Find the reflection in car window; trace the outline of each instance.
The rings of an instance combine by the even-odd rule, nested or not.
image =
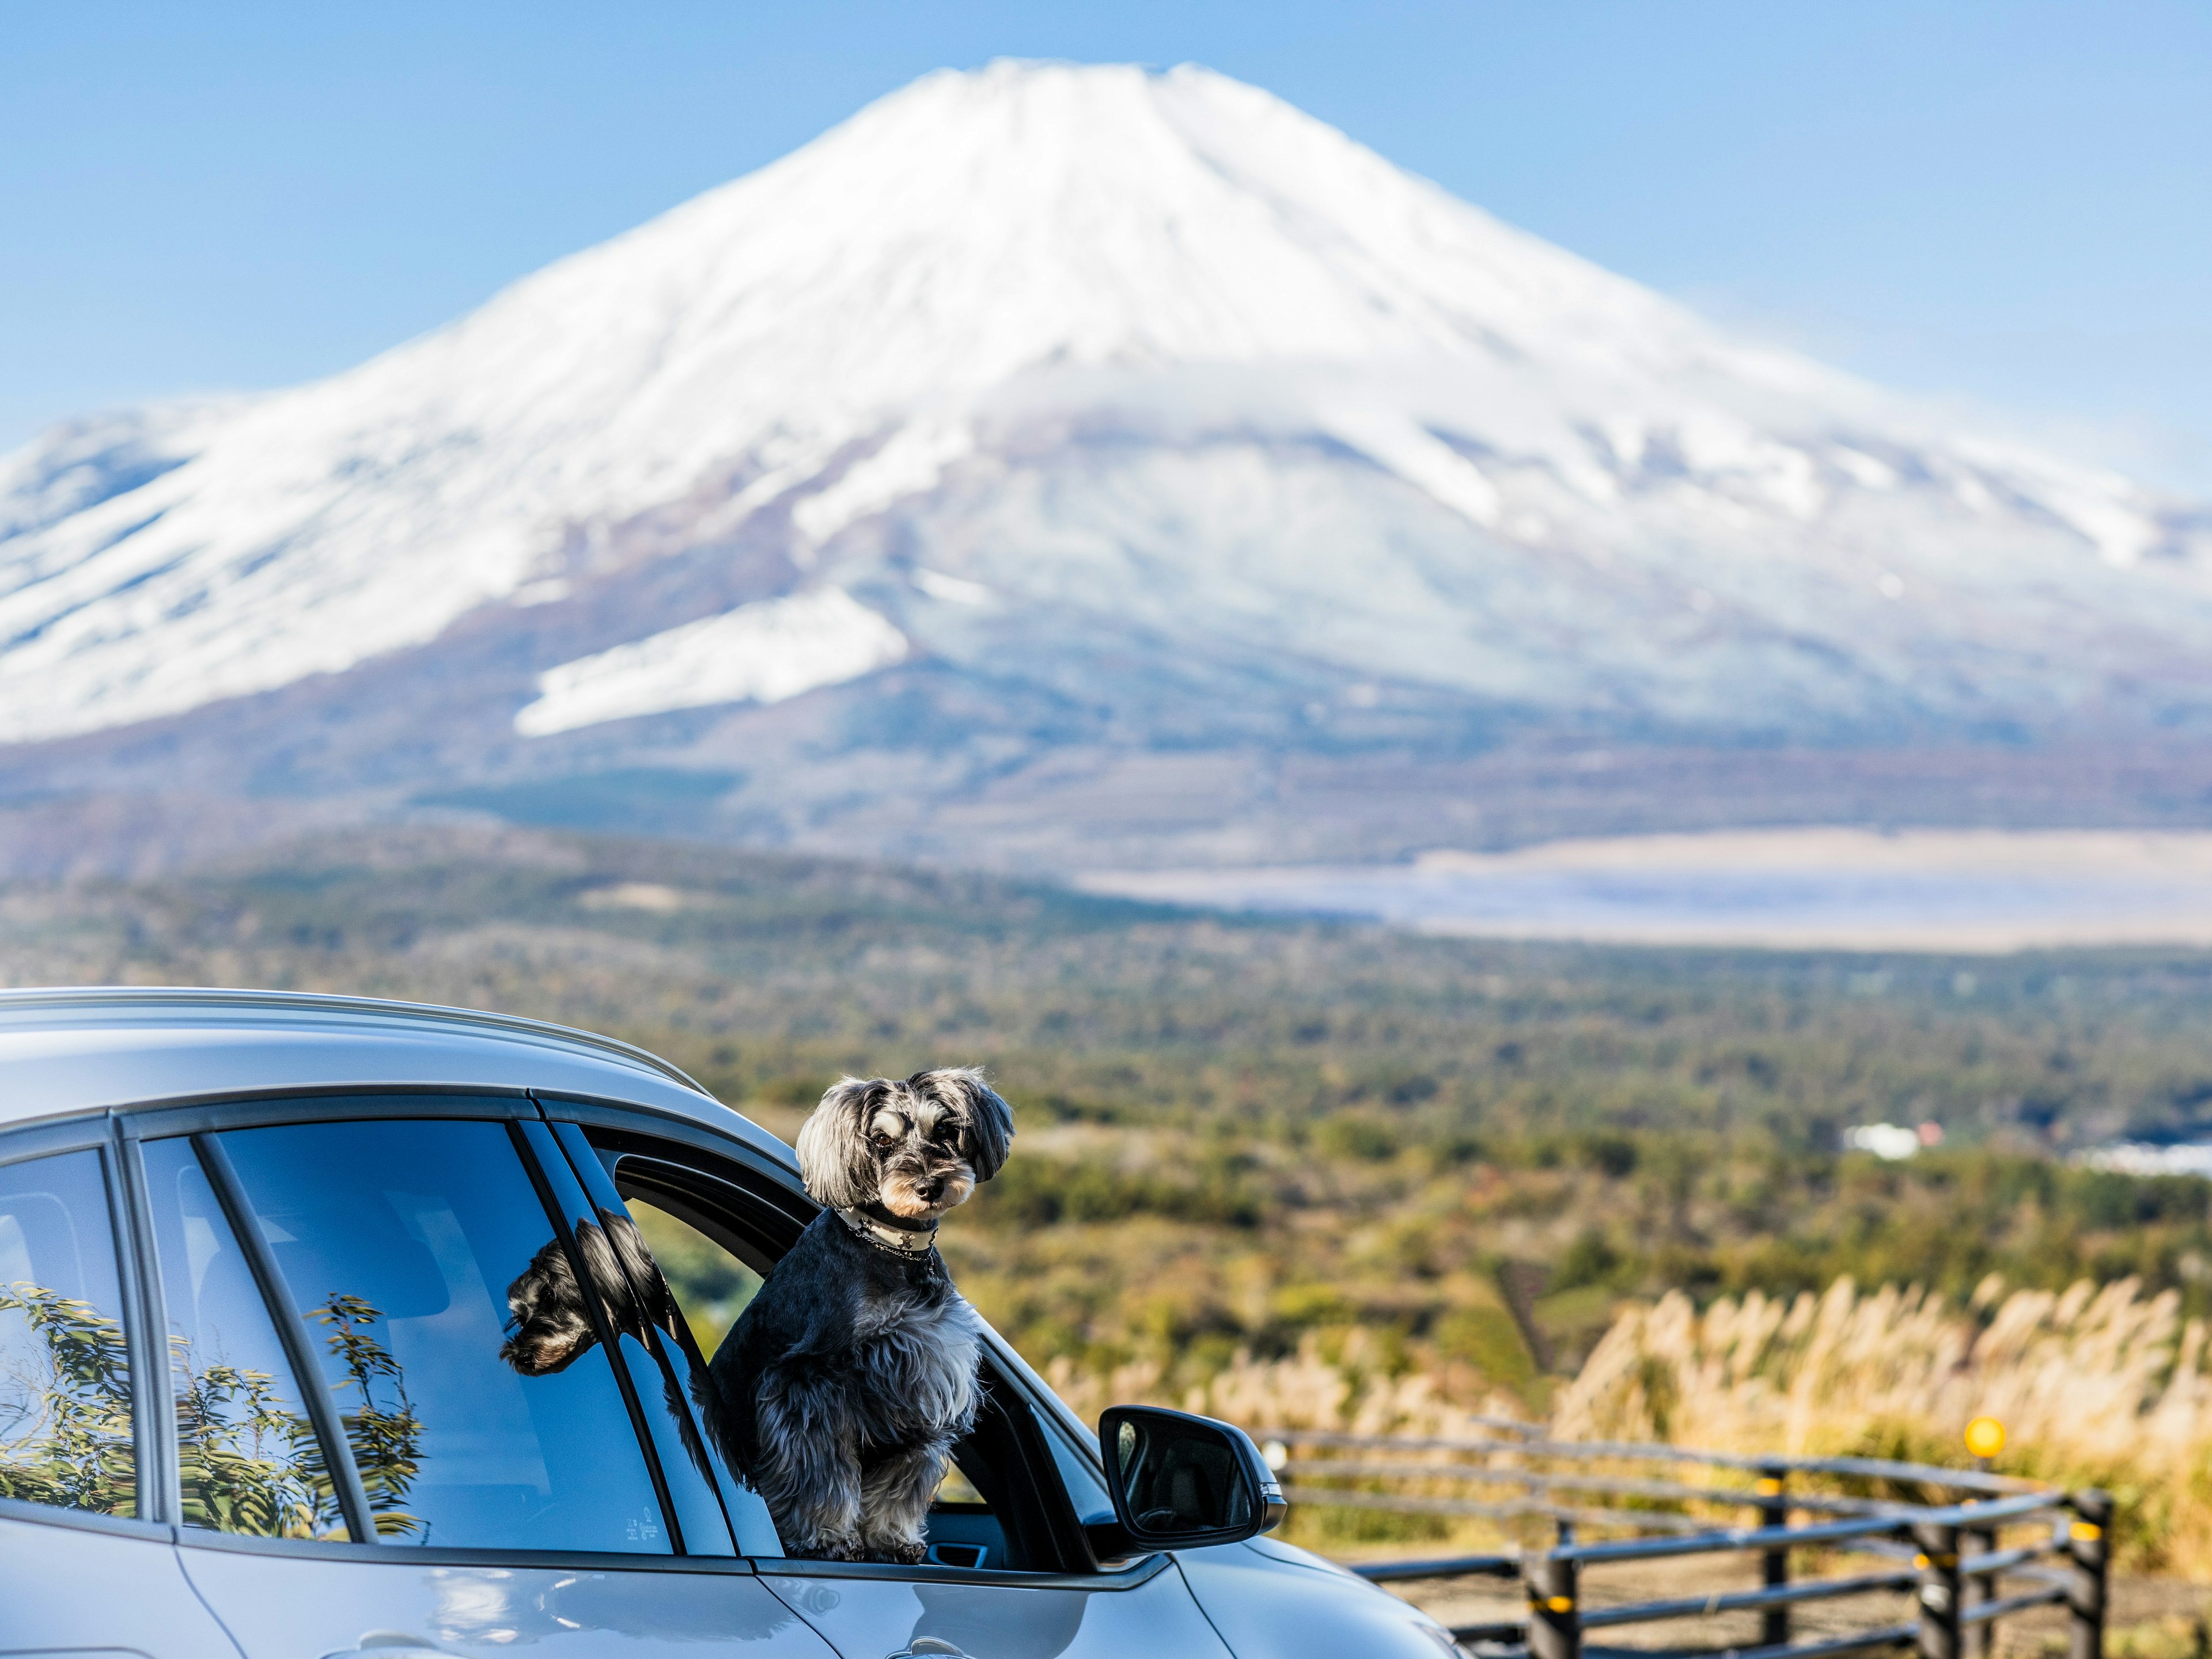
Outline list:
[[[722,1502],[715,1489],[719,1471],[690,1405],[710,1383],[670,1339],[687,1336],[664,1278],[588,1146],[577,1139],[581,1163],[574,1167],[545,1125],[520,1126],[547,1183],[549,1203],[566,1216],[573,1244],[597,1295],[600,1318],[588,1332],[577,1330],[581,1304],[534,1268],[529,1280],[510,1287],[508,1301],[516,1320],[509,1357],[526,1372],[559,1368],[586,1342],[611,1337],[630,1379],[633,1396],[659,1460],[664,1498],[677,1525],[681,1548],[688,1554],[729,1554],[735,1548]],[[580,1175],[599,1188],[596,1206],[576,1177]]]
[[[225,1532],[341,1540],[348,1537],[332,1479],[295,1377],[251,1269],[188,1140],[148,1142],[143,1150],[149,1206],[157,1246],[167,1325],[170,1388],[176,1413],[179,1488],[185,1524]]]
[[[387,1542],[459,1547],[666,1553],[672,1547],[626,1406],[603,1350],[593,1345],[557,1370],[525,1376],[501,1358],[508,1319],[507,1288],[528,1271],[555,1231],[504,1127],[484,1121],[335,1122],[232,1132],[220,1137],[301,1316],[309,1322],[381,1536]]]
[[[640,1380],[641,1403],[661,1452],[661,1464],[684,1520],[687,1551],[691,1548],[692,1521],[681,1496],[687,1464],[719,1493],[727,1529],[720,1535],[744,1555],[781,1557],[784,1549],[763,1499],[733,1474],[711,1436],[702,1434],[686,1401],[711,1414],[716,1395],[696,1334],[699,1325],[658,1260],[658,1243],[672,1243],[682,1251],[693,1283],[703,1277],[740,1303],[759,1287],[759,1276],[689,1224],[656,1206],[638,1206],[621,1194],[600,1154],[575,1125],[555,1126],[574,1174],[589,1188],[597,1217],[578,1226],[579,1241],[595,1232],[614,1246],[627,1279],[641,1295],[635,1320],[617,1319],[622,1344]],[[655,1396],[665,1410],[655,1414]],[[681,1449],[667,1445],[672,1433]]]
[[[136,1512],[131,1381],[115,1246],[99,1152],[88,1150],[0,1166],[0,1497],[128,1517]]]

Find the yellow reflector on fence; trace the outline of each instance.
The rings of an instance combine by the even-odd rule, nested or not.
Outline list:
[[[1994,1458],[2002,1450],[2006,1439],[2006,1431],[2002,1424],[1992,1416],[1977,1416],[1966,1426],[1964,1437],[1966,1448],[1972,1455],[1981,1458]]]

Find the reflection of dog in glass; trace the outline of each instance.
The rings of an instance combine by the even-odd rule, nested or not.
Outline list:
[[[526,1377],[557,1374],[597,1344],[601,1324],[612,1336],[636,1338],[659,1368],[664,1403],[688,1456],[702,1474],[712,1479],[707,1451],[684,1404],[675,1356],[682,1356],[710,1433],[717,1402],[706,1396],[705,1378],[672,1293],[634,1222],[627,1216],[600,1210],[599,1223],[582,1222],[574,1230],[575,1244],[597,1295],[596,1323],[568,1252],[558,1237],[546,1243],[507,1290],[510,1334],[500,1350],[501,1359]]]
[[[923,1559],[925,1518],[951,1447],[971,1430],[976,1409],[980,1321],[954,1287],[933,1241],[938,1221],[1002,1166],[1013,1131],[1010,1109],[973,1068],[921,1072],[902,1080],[847,1079],[830,1090],[800,1129],[796,1146],[807,1190],[826,1207],[778,1264],[718,1351],[710,1367],[725,1409],[715,1426],[726,1456],[765,1499],[790,1555],[912,1563]]]
[[[507,1288],[511,1334],[501,1350],[501,1358],[526,1376],[560,1372],[597,1342],[599,1335],[567,1250],[557,1237],[539,1249],[526,1269]],[[633,1220],[602,1212],[603,1227],[586,1221],[576,1229],[576,1242],[599,1297],[600,1317],[613,1334],[642,1337],[647,1324],[673,1333],[679,1320],[674,1299]]]

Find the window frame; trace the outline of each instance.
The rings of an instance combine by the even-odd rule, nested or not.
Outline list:
[[[132,1179],[131,1206],[134,1231],[143,1235],[139,1297],[157,1311],[161,1290],[139,1147],[149,1140],[216,1136],[235,1129],[329,1122],[481,1121],[505,1126],[521,1170],[546,1213],[547,1237],[562,1239],[583,1283],[590,1283],[588,1267],[576,1259],[563,1218],[549,1204],[549,1176],[520,1127],[544,1121],[537,1101],[526,1088],[484,1085],[369,1085],[326,1088],[273,1088],[120,1109],[113,1115],[114,1133]],[[134,1410],[144,1447],[157,1459],[162,1492],[158,1528],[180,1547],[299,1558],[448,1565],[494,1565],[611,1570],[752,1572],[749,1559],[739,1556],[447,1546],[395,1545],[368,1536],[343,1540],[288,1539],[220,1532],[182,1524],[174,1426],[166,1410],[152,1409],[150,1424]],[[618,1353],[610,1350],[608,1359],[672,1544],[681,1539],[656,1449],[643,1429],[631,1381]],[[325,1459],[357,1474],[349,1445],[331,1443],[317,1422]],[[270,1304],[265,1283],[258,1285],[282,1338],[300,1319],[296,1310]],[[140,1352],[162,1352],[162,1322],[149,1322],[143,1347],[133,1337],[134,1376]],[[144,1404],[134,1387],[134,1409]]]

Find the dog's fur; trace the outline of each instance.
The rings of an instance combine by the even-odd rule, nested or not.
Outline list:
[[[714,1428],[726,1458],[763,1497],[791,1556],[915,1563],[923,1559],[926,1516],[951,1448],[971,1430],[978,1404],[979,1319],[955,1288],[930,1236],[937,1220],[1001,1168],[1013,1133],[1011,1110],[974,1068],[943,1068],[899,1079],[844,1079],[830,1090],[800,1129],[796,1146],[807,1191],[825,1206],[775,1269],[715,1354],[710,1369],[724,1408]]]

